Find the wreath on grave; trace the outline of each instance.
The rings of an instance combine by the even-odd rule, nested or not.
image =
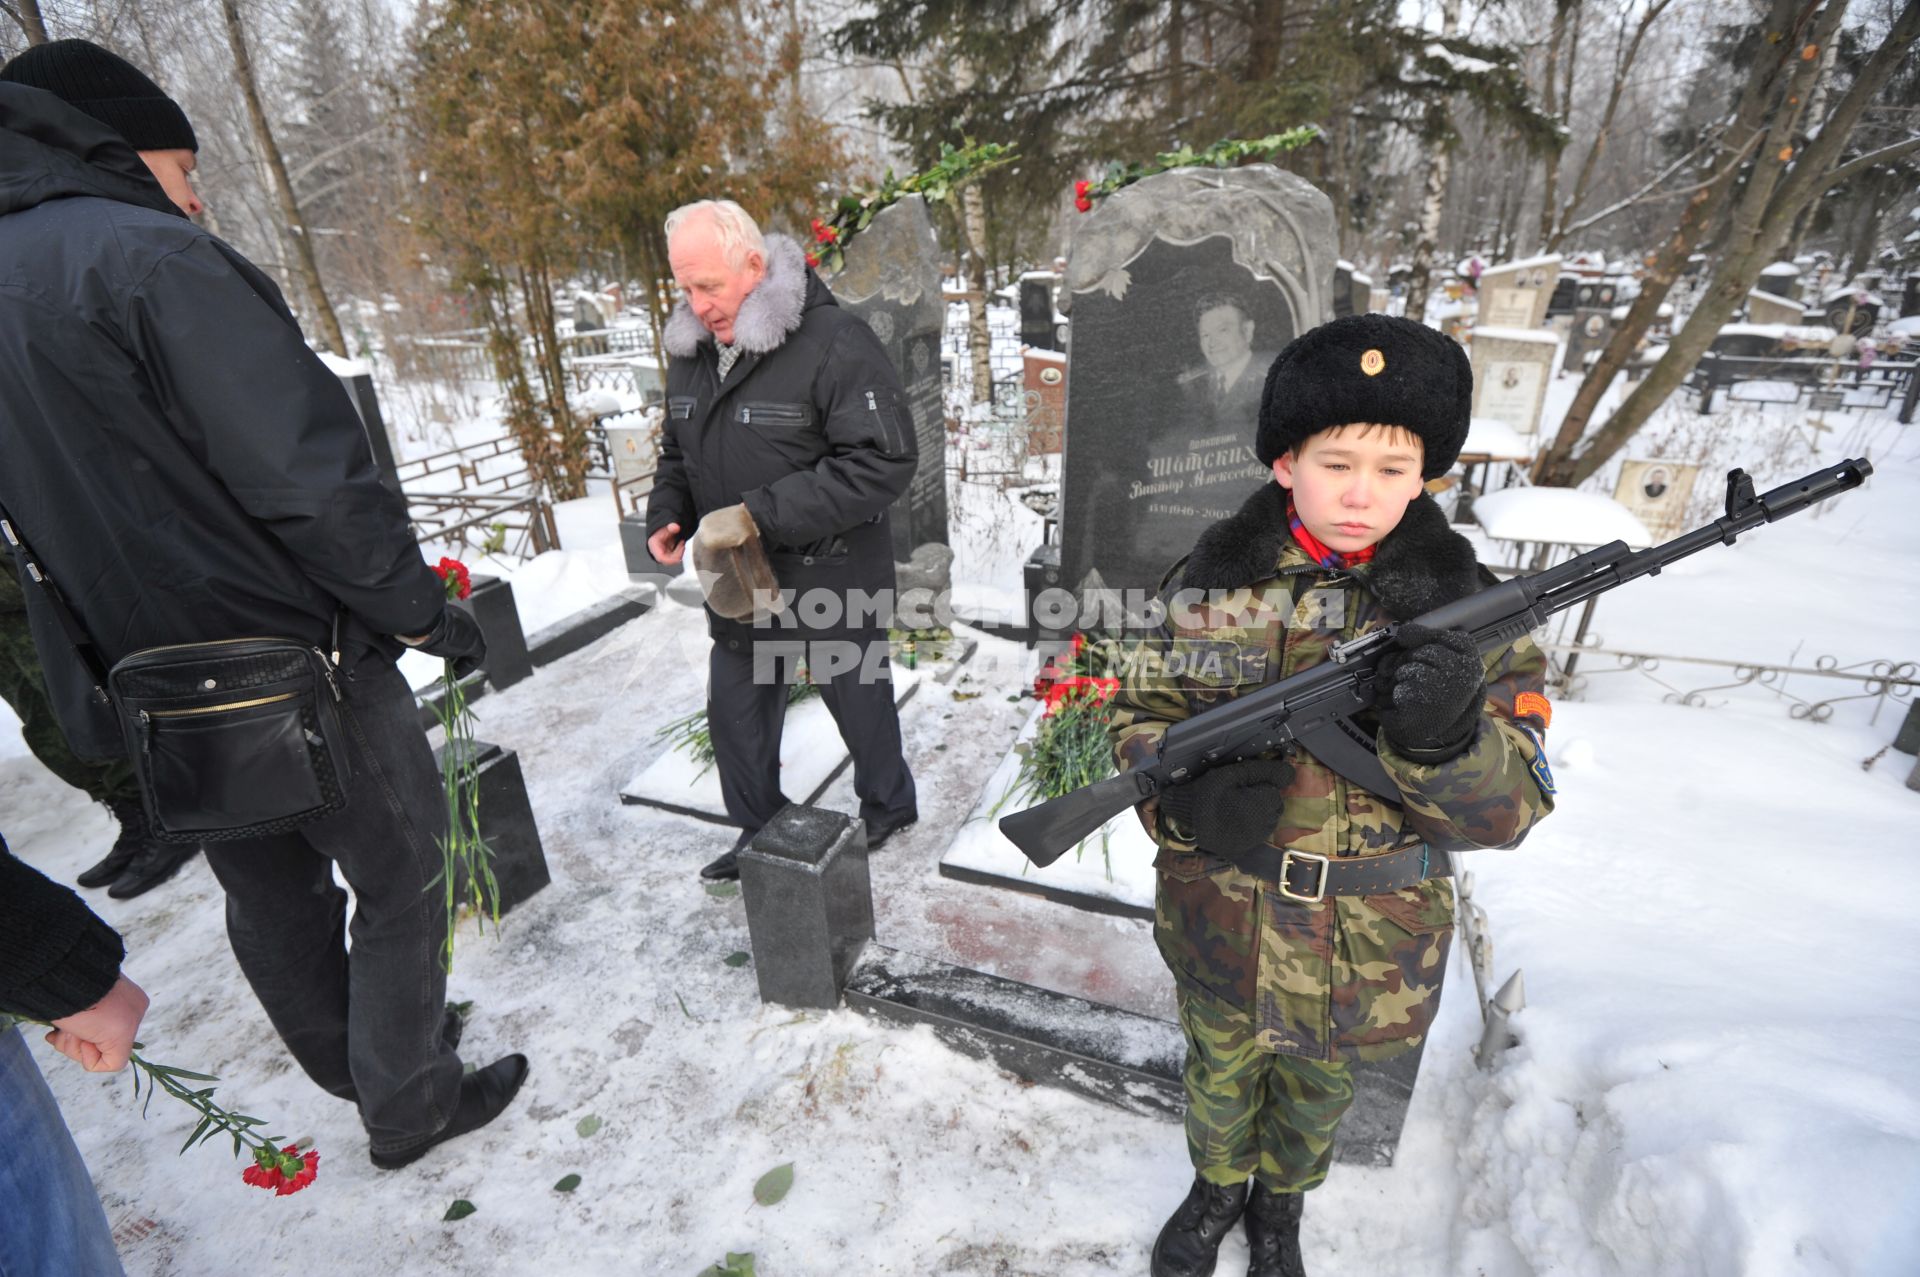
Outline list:
[[[931,203],[945,200],[960,187],[991,170],[1013,161],[1015,144],[965,142],[959,147],[943,142],[940,160],[923,172],[898,178],[890,167],[878,186],[840,196],[826,220],[814,219],[811,224],[813,244],[807,254],[807,265],[837,271],[844,265],[844,245],[867,227],[879,212],[909,195],[920,195]]]
[[[1119,643],[1113,639],[1088,640],[1086,634],[1074,633],[1068,652],[1049,661],[1036,677],[1033,691],[1045,707],[1034,737],[1013,747],[1020,760],[1016,774],[989,814],[996,816],[1008,805],[1030,806],[1061,796],[1115,774],[1110,733],[1112,696],[1118,691]],[[1104,830],[1100,838],[1103,856],[1109,854]],[[1076,847],[1076,859],[1086,840]],[[1110,859],[1106,869],[1111,879]]]
[[[1189,146],[1158,154],[1146,163],[1110,164],[1102,178],[1077,180],[1074,187],[1076,209],[1083,213],[1091,211],[1094,201],[1142,179],[1174,168],[1195,167],[1232,168],[1250,159],[1270,160],[1276,155],[1304,147],[1324,137],[1318,125],[1307,125],[1256,139],[1222,139],[1199,151]]]

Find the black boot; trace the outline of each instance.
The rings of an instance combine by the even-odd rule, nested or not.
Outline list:
[[[144,845],[147,833],[147,827],[144,809],[139,800],[108,801],[107,806],[120,825],[119,835],[106,857],[77,876],[76,882],[83,888],[98,888],[114,882],[128,867]]]
[[[1214,1271],[1219,1245],[1242,1215],[1248,1197],[1246,1184],[1220,1186],[1197,1177],[1186,1198],[1162,1229],[1152,1251],[1151,1277],[1206,1277]]]
[[[112,899],[128,899],[138,896],[173,877],[186,862],[201,851],[201,845],[190,843],[170,843],[153,840],[143,841],[138,854],[107,890]]]
[[[1274,1193],[1255,1182],[1245,1212],[1245,1228],[1250,1254],[1248,1277],[1305,1277],[1299,1234],[1303,1210],[1303,1194],[1298,1192]]]

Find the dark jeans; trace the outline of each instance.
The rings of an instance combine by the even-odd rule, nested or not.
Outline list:
[[[751,645],[743,639],[731,648],[726,640],[716,640],[711,648],[708,696],[708,720],[728,816],[751,832],[760,829],[789,799],[781,792],[779,754],[786,704],[786,677],[791,677],[792,660],[768,657],[779,645],[762,644],[758,672]],[[903,756],[900,731],[883,635],[872,658],[821,683],[820,692],[854,760],[854,790],[860,802],[860,817],[870,825],[889,823],[916,811],[916,787]],[[809,668],[816,671],[831,668],[816,645],[809,645]]]
[[[388,662],[370,656],[346,683],[341,715],[352,769],[346,809],[284,835],[206,844],[206,857],[227,895],[228,932],[235,957],[289,1051],[313,1080],[335,1096],[356,1101],[375,1152],[402,1152],[438,1134],[455,1112],[462,1069],[458,1055],[439,1041],[446,981],[437,956],[446,921],[441,894],[427,889],[442,867],[436,838],[447,830],[444,790],[408,684]],[[346,896],[331,876],[336,865],[354,894],[351,961],[347,949]]]

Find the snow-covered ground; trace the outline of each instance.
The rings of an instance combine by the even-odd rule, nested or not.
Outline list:
[[[137,901],[87,900],[128,938],[128,970],[155,998],[143,1036],[155,1058],[220,1074],[220,1096],[322,1150],[318,1183],[284,1200],[249,1190],[218,1148],[174,1155],[192,1123],[161,1101],[143,1121],[123,1079],[90,1077],[36,1044],[136,1274],[695,1273],[731,1252],[753,1252],[759,1274],[1133,1274],[1190,1177],[1179,1127],[1034,1087],[947,1051],[927,1032],[759,1005],[751,967],[724,961],[749,947],[740,897],[709,895],[693,873],[729,836],[708,823],[618,802],[617,790],[656,750],[651,733],[703,700],[699,614],[670,604],[477,706],[483,736],[519,750],[554,880],[493,938],[463,933],[451,996],[475,1001],[464,1052],[478,1062],[517,1048],[533,1060],[528,1088],[504,1118],[397,1174],[373,1171],[351,1107],[322,1095],[289,1063],[226,950],[219,892],[203,862]],[[1920,936],[1912,758],[1885,752],[1905,705],[1844,701],[1827,722],[1803,722],[1763,688],[1710,691],[1703,708],[1664,701],[1662,685],[1631,671],[1593,674],[1585,700],[1559,700],[1548,739],[1560,805],[1522,849],[1472,857],[1499,977],[1523,969],[1529,1005],[1513,1022],[1520,1043],[1482,1073],[1468,1055],[1480,1032],[1470,976],[1457,959],[1393,1169],[1341,1167],[1309,1200],[1304,1233],[1311,1272],[1327,1275],[1911,1274],[1920,1262]],[[1866,450],[1878,469],[1870,487],[1608,596],[1595,621],[1612,648],[1778,662],[1903,660],[1920,650],[1920,436],[1883,415],[1831,414],[1826,432],[1783,410],[1728,409],[1709,438],[1675,406],[1653,426],[1721,467],[1806,468]],[[1146,925],[939,877],[936,865],[1028,717],[1029,654],[983,635],[963,685],[921,689],[902,717],[924,818],[872,862],[880,942],[1166,1017],[1172,994]],[[9,720],[0,726],[0,826],[23,858],[68,881],[111,839],[109,820],[27,757]],[[995,484],[954,485],[962,583],[984,593],[1013,591],[1039,520]],[[776,1206],[754,1205],[754,1180],[792,1162],[795,1188]],[[1657,674],[1683,689],[1733,681],[1726,672],[1668,662]],[[1553,382],[1549,423],[1571,395],[1571,379]],[[852,809],[844,776],[823,802]],[[570,1196],[549,1187],[571,1172],[583,1182]],[[456,1197],[478,1212],[443,1223]],[[1219,1271],[1245,1264],[1235,1239]]]

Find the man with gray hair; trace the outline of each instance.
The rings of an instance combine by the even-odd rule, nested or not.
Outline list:
[[[708,720],[727,812],[744,830],[734,846],[700,871],[706,879],[736,878],[736,853],[789,799],[781,792],[779,752],[789,682],[803,660],[854,759],[854,786],[871,850],[918,817],[915,786],[903,756],[886,650],[895,580],[888,510],[916,473],[917,447],[903,389],[876,336],[844,309],[808,267],[801,246],[786,235],[762,235],[752,218],[734,202],[706,200],[675,210],[665,222],[670,264],[682,296],[666,326],[668,413],[646,522],[650,553],[663,565],[679,564],[692,526],[697,567],[704,547],[764,554],[781,599],[755,612],[709,605],[710,654]]]

